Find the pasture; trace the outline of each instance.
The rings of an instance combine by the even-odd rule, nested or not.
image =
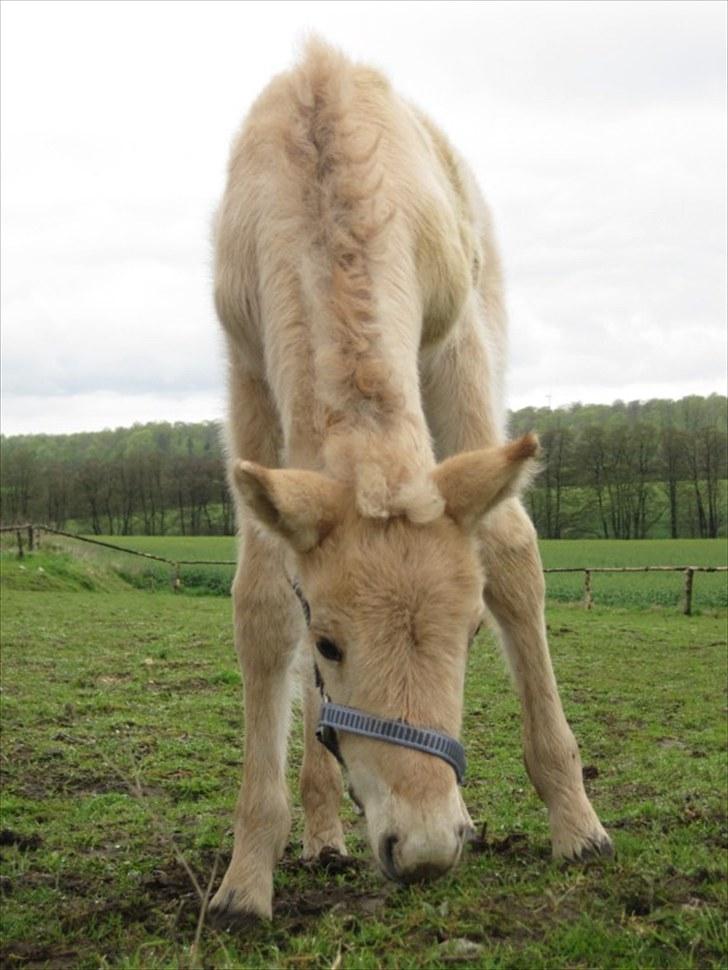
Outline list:
[[[693,566],[728,565],[728,544],[725,539],[683,539],[679,540],[542,540],[540,544],[544,567],[636,566],[655,565]],[[46,575],[35,573],[33,582],[38,589],[82,588],[89,575],[93,576],[91,588],[120,588],[118,580],[138,588],[160,590],[169,589],[171,572],[167,565],[68,540],[46,537],[42,547],[69,552],[63,564],[55,554],[42,564]],[[596,605],[643,609],[659,606],[678,608],[681,600],[684,579],[679,573],[616,574],[592,575],[593,594]],[[232,537],[135,536],[90,537],[174,560],[235,560],[236,540]],[[187,565],[179,569],[185,592],[228,595],[234,566]],[[696,609],[728,609],[728,583],[725,573],[695,575],[693,602]],[[583,573],[547,575],[547,596],[555,602],[580,603],[583,596]],[[15,540],[12,534],[2,536],[7,555],[4,566],[4,582],[25,588],[30,580],[13,562],[12,547]],[[79,557],[84,564],[81,570],[78,565]]]
[[[517,703],[490,635],[482,634],[471,655],[463,732],[470,762],[464,796],[481,832],[455,873],[432,886],[401,888],[383,882],[370,861],[363,831],[347,803],[344,810],[352,867],[329,872],[300,864],[301,813],[294,782],[301,749],[298,722],[292,730],[290,778],[294,795],[294,828],[289,852],[276,872],[275,922],[224,935],[199,924],[200,899],[215,868],[219,880],[232,845],[230,827],[242,749],[239,677],[231,645],[229,600],[219,596],[152,593],[133,589],[103,556],[62,554],[46,546],[20,563],[6,552],[3,563],[2,660],[2,962],[4,966],[93,967],[536,967],[720,967],[726,957],[725,613],[718,601],[688,619],[671,609],[605,606],[595,580],[596,607],[590,613],[552,598],[548,612],[552,653],[567,713],[581,744],[589,793],[616,842],[617,859],[577,868],[550,863],[545,813],[522,768]],[[555,564],[595,565],[597,551],[642,563],[667,543],[633,543],[620,550],[594,542],[584,563],[574,541],[543,550]],[[193,545],[199,558],[232,554],[231,540],[132,539],[128,544],[180,557]],[[676,558],[676,563],[717,562],[717,549],[702,543]],[[707,575],[696,579],[697,595],[724,597],[725,577]],[[649,576],[617,577],[634,589],[652,581]],[[677,599],[681,578],[672,576]]]

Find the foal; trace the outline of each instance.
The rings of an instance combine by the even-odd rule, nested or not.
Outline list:
[[[303,857],[316,860],[324,850],[346,852],[338,811],[343,785],[337,760],[315,738],[322,700],[315,686],[314,665],[333,703],[456,738],[460,731],[467,648],[487,608],[497,622],[522,708],[526,768],[549,813],[554,857],[572,859],[611,851],[611,844],[584,792],[578,747],[563,715],[546,642],[543,577],[534,530],[516,495],[532,471],[538,443],[533,435],[505,445],[502,391],[506,327],[500,268],[487,210],[469,170],[429,119],[394,93],[383,76],[314,41],[295,70],[275,78],[256,101],[233,147],[227,185],[216,224],[215,297],[229,358],[229,469],[237,500],[240,535],[239,565],[233,585],[235,637],[245,685],[245,765],[237,812],[232,860],[211,907],[218,920],[272,913],[272,873],[289,835],[290,815],[285,772],[291,685],[297,645],[304,649],[304,756],[300,782],[305,816]],[[364,809],[372,849],[386,875],[403,882],[438,875],[456,864],[471,824],[450,763],[431,753],[340,730],[336,740],[356,798]],[[298,583],[311,613],[309,630],[291,581]]]

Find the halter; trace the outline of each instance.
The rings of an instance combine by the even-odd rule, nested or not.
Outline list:
[[[454,770],[458,783],[462,784],[466,768],[466,758],[464,749],[461,743],[445,733],[432,729],[415,727],[401,720],[390,719],[372,715],[357,709],[333,703],[325,692],[324,682],[317,663],[315,666],[316,685],[320,691],[322,702],[316,737],[344,767],[338,740],[338,731],[350,733],[427,753],[447,762]],[[310,607],[296,581],[291,584],[301,604],[307,624],[310,625]]]

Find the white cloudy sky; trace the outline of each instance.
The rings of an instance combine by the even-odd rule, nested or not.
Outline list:
[[[132,2],[3,1],[2,12],[2,428],[5,434],[88,430],[150,420],[199,420],[221,417],[224,405],[220,342],[211,305],[209,221],[223,183],[229,140],[256,94],[271,75],[289,64],[302,37],[311,29],[386,70],[400,90],[426,108],[474,166],[495,214],[506,269],[512,326],[509,403],[515,406],[642,398],[726,390],[726,6],[721,2],[357,2]]]

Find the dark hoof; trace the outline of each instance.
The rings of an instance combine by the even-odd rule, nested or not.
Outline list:
[[[613,858],[615,854],[615,850],[611,839],[605,835],[599,834],[599,835],[588,839],[580,852],[571,859],[566,861],[573,863],[581,863],[602,858],[604,859]]]
[[[359,868],[361,862],[357,858],[343,854],[335,848],[331,847],[324,847],[317,858],[313,860],[311,864],[313,867],[320,868],[330,873],[339,873]]]
[[[210,906],[207,912],[207,923],[214,929],[230,932],[239,932],[253,928],[262,922],[262,916],[253,912],[236,906],[237,894],[235,890],[229,890],[223,900]]]

